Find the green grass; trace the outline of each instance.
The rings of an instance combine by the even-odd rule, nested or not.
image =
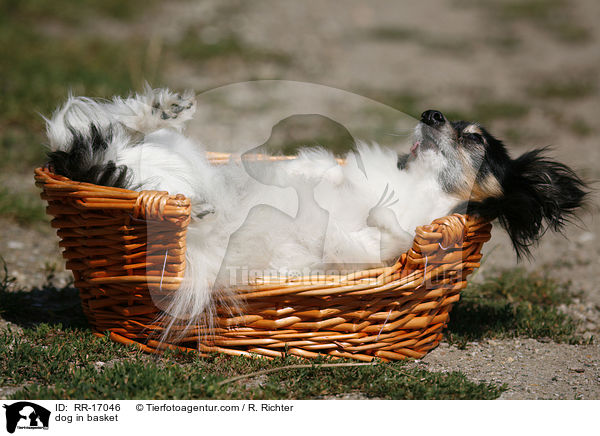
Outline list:
[[[233,32],[229,31],[213,40],[207,41],[201,37],[200,30],[192,27],[187,29],[183,36],[175,43],[169,46],[169,51],[175,54],[181,59],[196,63],[200,63],[217,58],[237,58],[247,62],[272,62],[282,65],[287,65],[291,62],[291,58],[283,53],[258,48],[248,44]]]
[[[507,143],[512,146],[517,145],[522,145],[527,138],[528,132],[524,131],[521,129],[514,127],[508,127],[501,130],[500,137]]]
[[[452,120],[465,120],[483,123],[488,123],[497,120],[517,120],[526,116],[529,111],[529,107],[517,102],[506,100],[497,100],[490,98],[483,101],[475,103],[468,111],[458,111],[451,109],[444,111],[445,115]]]
[[[369,32],[369,36],[374,39],[381,41],[387,41],[395,43],[402,42],[412,42],[434,52],[448,53],[452,55],[467,55],[471,54],[471,42],[466,40],[458,39],[454,39],[425,32],[417,28],[410,28],[394,26],[380,26],[372,28]]]
[[[14,193],[0,187],[0,216],[7,217],[13,219],[21,224],[27,225],[39,222],[45,222],[48,220],[43,203],[38,196],[27,193]]]
[[[483,2],[473,2],[481,7],[485,7],[487,12],[498,22],[505,25],[515,22],[520,22],[528,24],[548,34],[556,40],[567,43],[581,43],[588,42],[591,38],[591,33],[589,29],[577,23],[573,16],[570,2],[566,0],[495,0]]]
[[[190,28],[178,42],[167,43],[162,51],[156,48],[156,42],[134,32],[127,34],[130,23],[143,18],[139,11],[151,14],[156,1],[133,0],[125,2],[114,0],[58,0],[54,1],[34,0],[13,1],[0,0],[0,82],[0,170],[27,171],[44,161],[44,150],[40,145],[45,142],[44,122],[41,115],[48,116],[71,92],[76,95],[105,98],[115,95],[126,95],[141,88],[146,79],[154,86],[160,86],[163,67],[166,61],[187,62],[194,65],[210,60],[236,58],[248,62],[272,62],[286,66],[290,61],[289,56],[278,52],[260,49],[247,44],[231,30],[211,42],[204,41],[199,30]],[[94,31],[94,23],[100,19],[108,22],[120,31],[114,32]],[[231,9],[223,5],[220,20],[226,20]]]
[[[594,95],[596,91],[596,84],[591,80],[584,78],[573,78],[567,80],[549,79],[538,82],[528,88],[528,93],[532,96],[537,98],[546,99],[573,100],[589,97]]]
[[[16,281],[16,279],[9,275],[7,265],[4,259],[0,255],[0,262],[2,265],[1,272],[2,276],[0,278],[0,295],[5,294],[11,287]],[[0,300],[0,310],[5,307],[3,300]]]
[[[571,131],[578,136],[582,137],[586,137],[591,135],[595,131],[594,127],[589,124],[589,123],[582,119],[576,119],[569,123],[568,125]]]
[[[465,5],[482,8],[493,23],[499,26],[502,31],[489,34],[485,40],[493,47],[503,51],[513,50],[519,47],[523,41],[516,33],[514,29],[514,23],[523,23],[531,26],[543,32],[558,41],[570,44],[579,44],[588,42],[593,38],[590,29],[578,23],[571,8],[571,3],[567,0],[489,0],[485,1],[475,0],[459,0],[456,6],[461,7]],[[377,40],[395,42],[413,42],[433,51],[455,55],[471,55],[472,42],[468,40],[452,39],[426,32],[418,28],[414,28],[394,26],[379,26],[369,30],[369,36]]]
[[[414,118],[419,119],[421,114],[426,108],[423,107],[422,96],[411,91],[399,91],[389,90],[384,92],[378,91],[372,91],[366,90],[362,93],[367,97],[398,110],[413,117]]]
[[[369,31],[369,35],[374,38],[379,40],[395,42],[404,41],[410,41],[414,39],[416,35],[416,30],[412,28],[393,26],[379,26],[374,28]]]
[[[47,116],[65,98],[70,90],[74,93],[100,97],[129,93],[131,89],[139,88],[144,79],[157,79],[152,73],[158,69],[157,65],[147,65],[147,42],[133,37],[124,42],[83,30],[98,17],[118,21],[132,18],[142,4],[147,8],[147,3],[140,0],[125,2],[92,0],[78,1],[71,0],[43,1],[27,0],[16,2],[0,0],[0,55],[4,61],[0,65],[0,90],[2,97],[0,108],[0,169],[26,170],[43,161],[44,126],[40,113]]]
[[[19,0],[19,2],[13,2],[9,0],[0,0],[0,12],[3,14],[18,14],[19,17],[25,17],[29,19],[45,20],[52,19],[59,20],[66,23],[75,24],[80,23],[82,16],[93,16],[123,20],[127,20],[135,18],[143,8],[151,7],[158,2],[155,0],[129,0],[126,2],[119,0],[56,0],[52,1],[40,0]]]
[[[307,361],[290,356],[272,361],[215,355],[199,359],[195,354],[167,353],[158,357],[143,354],[138,350],[111,342],[107,337],[97,338],[87,328],[76,290],[70,287],[58,289],[49,284],[40,289],[22,290],[8,274],[6,265],[0,273],[0,316],[21,327],[21,331],[7,330],[0,332],[0,386],[21,388],[12,397],[22,399],[139,399],[144,398],[167,399],[304,399],[356,394],[363,398],[410,399],[496,399],[506,387],[469,381],[461,372],[436,373],[410,367],[401,362],[363,366],[323,367],[319,364],[346,363],[343,359],[334,361],[323,358],[306,367]],[[574,296],[569,286],[540,275],[518,269],[505,272],[468,287],[453,310],[446,337],[449,342],[464,348],[469,341],[515,337],[528,337],[570,343],[583,343],[575,333],[576,323],[556,308],[563,304],[569,304]],[[240,375],[249,376],[239,380],[229,380]]]
[[[517,49],[521,47],[523,40],[514,34],[510,34],[503,32],[497,35],[491,35],[486,38],[486,42],[492,47],[502,52],[507,53],[514,53]]]
[[[114,343],[106,337],[98,338],[89,331],[81,310],[76,290],[70,287],[57,289],[49,285],[40,290],[22,291],[3,267],[4,274],[0,276],[0,316],[23,329],[17,331],[9,329],[0,331],[0,386],[21,388],[12,397],[22,399],[194,399],[199,398],[222,399],[305,399],[356,393],[362,397],[396,399],[496,399],[505,388],[491,384],[470,382],[461,372],[435,373],[407,367],[401,362],[355,367],[319,367],[320,363],[345,363],[321,359],[309,368],[281,368],[291,365],[306,365],[307,361],[290,356],[272,361],[215,355],[199,359],[195,354],[167,353],[159,357],[145,355],[135,348]],[[280,369],[274,372],[256,377],[255,371]],[[242,380],[226,381],[241,374],[250,374]]]
[[[570,303],[574,296],[567,283],[559,283],[547,277],[534,273],[529,273],[522,269],[503,271],[499,276],[489,277],[482,283],[472,283],[462,293],[460,302],[453,308],[446,338],[451,342],[463,346],[469,341],[475,341],[483,339],[517,337],[548,338],[556,342],[571,343],[581,343],[582,339],[575,334],[577,325],[573,319],[558,310],[558,306]]]
[[[0,385],[22,387],[12,397],[28,399],[139,399],[144,398],[167,399],[244,399],[299,399],[333,397],[337,395],[357,394],[364,398],[409,399],[496,399],[506,387],[469,381],[461,372],[435,373],[409,367],[404,362],[382,363],[376,365],[326,368],[318,365],[324,363],[345,363],[322,358],[309,367],[297,367],[308,364],[306,360],[289,357],[272,361],[215,355],[200,359],[193,354],[167,353],[159,357],[142,354],[137,349],[116,344],[105,338],[96,338],[88,329],[80,308],[76,290],[70,287],[58,289],[48,285],[42,289],[30,291],[20,290],[4,269],[4,275],[0,279],[0,316],[24,328],[20,332],[7,330],[0,335]],[[573,296],[567,285],[558,283],[548,278],[521,270],[511,270],[468,287],[453,311],[447,334],[449,342],[465,347],[467,342],[489,338],[523,337],[548,338],[558,342],[578,343],[574,321],[557,310],[558,305],[570,303]],[[240,380],[227,380],[242,374],[250,375]],[[277,370],[266,374],[255,374],[265,370]],[[282,368],[291,365],[295,368]]]
[[[133,348],[116,344],[105,338],[96,338],[86,331],[43,324],[18,334],[7,330],[0,335],[0,385],[26,387],[12,396],[21,399],[195,399],[199,398],[220,399],[301,399],[357,393],[362,396],[391,399],[493,399],[499,396],[505,387],[468,381],[461,373],[431,373],[426,371],[406,368],[404,362],[354,367],[322,368],[318,363],[333,363],[328,360],[316,361],[314,366],[307,368],[288,368],[255,378],[251,377],[229,383],[220,383],[231,377],[263,370],[301,364],[306,365],[307,361],[291,357],[272,361],[215,355],[200,359],[195,356],[170,353],[157,358],[142,354]]]
[[[74,288],[57,289],[48,284],[44,289],[30,291],[20,290],[5,268],[0,280],[0,316],[22,327],[22,331],[6,330],[0,334],[0,385],[21,388],[12,397],[22,399],[199,399],[304,399],[356,394],[363,398],[410,399],[496,399],[506,387],[469,381],[461,372],[436,373],[410,367],[401,362],[365,366],[323,367],[319,364],[346,363],[342,360],[333,361],[323,358],[306,367],[307,361],[290,356],[272,361],[215,355],[199,358],[193,354],[167,353],[158,357],[142,354],[139,350],[111,342],[107,337],[97,338],[87,328]],[[470,286],[464,292],[460,303],[454,308],[447,334],[449,342],[465,347],[468,341],[519,336],[549,339],[572,343],[580,341],[574,334],[575,322],[557,311],[558,305],[570,303],[573,296],[567,286],[545,277],[514,269]],[[241,380],[229,380],[240,375],[249,375]]]

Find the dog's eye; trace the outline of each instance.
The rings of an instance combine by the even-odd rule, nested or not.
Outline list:
[[[473,141],[481,143],[483,142],[483,136],[477,133],[466,133],[465,132],[464,137]]]

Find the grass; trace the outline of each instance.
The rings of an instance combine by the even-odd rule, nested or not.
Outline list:
[[[70,287],[58,290],[50,285],[41,290],[26,291],[15,289],[17,285],[9,275],[5,264],[4,273],[0,280],[0,315],[7,320],[24,327],[20,332],[9,329],[0,332],[0,386],[16,386],[22,388],[11,397],[22,399],[236,399],[300,399],[358,393],[363,397],[395,399],[495,399],[506,388],[490,384],[470,382],[462,373],[432,373],[422,370],[405,368],[402,362],[370,366],[321,368],[318,363],[333,363],[324,359],[307,368],[287,366],[306,365],[306,361],[291,357],[271,361],[213,355],[201,359],[192,354],[167,353],[159,357],[152,357],[142,353],[134,347],[127,347],[114,343],[106,337],[98,338],[88,330],[79,303],[76,290]],[[269,374],[255,377],[256,370],[279,370]],[[231,377],[247,374],[247,378],[229,381]]]
[[[486,42],[491,46],[502,52],[507,53],[514,53],[515,50],[521,47],[523,40],[517,36],[513,34],[502,33],[498,35],[491,35],[486,38]]]
[[[496,0],[485,2],[477,2],[478,5],[485,6],[487,11],[500,23],[505,24],[516,22],[522,22],[535,27],[548,34],[556,40],[567,43],[581,43],[588,42],[591,38],[591,33],[589,29],[577,23],[573,18],[570,2],[566,0]]]
[[[574,23],[569,13],[569,3],[564,0],[511,0],[498,3],[501,16],[505,19],[512,20],[522,20],[534,25],[548,32],[556,38],[565,42],[576,43],[587,42],[590,38],[590,33],[588,29]]]
[[[130,0],[126,2],[119,0],[57,0],[53,1],[31,0],[21,0],[17,3],[7,0],[0,0],[0,11],[4,14],[11,13],[15,13],[22,17],[41,20],[54,19],[71,24],[76,24],[80,23],[81,17],[94,15],[99,17],[123,20],[133,19],[140,11],[144,7],[148,8],[156,4],[156,0]]]
[[[0,385],[22,388],[12,396],[21,399],[200,399],[293,399],[328,398],[356,393],[361,398],[407,399],[496,399],[506,387],[469,381],[461,372],[437,373],[411,367],[402,362],[362,366],[324,367],[320,364],[347,363],[343,360],[330,361],[326,358],[311,363],[291,356],[271,361],[214,355],[199,359],[195,354],[167,353],[159,357],[146,355],[133,347],[127,347],[111,342],[107,337],[97,338],[90,332],[80,307],[76,289],[69,286],[58,290],[49,283],[41,289],[23,290],[8,274],[4,264],[4,274],[0,273],[0,316],[22,328],[18,331],[8,329],[0,332]],[[518,269],[505,272],[468,287],[453,310],[446,336],[450,343],[466,348],[468,342],[490,338],[527,337],[579,344],[582,340],[575,335],[576,324],[572,319],[558,311],[558,306],[570,303],[574,295],[568,286],[543,276]],[[240,375],[247,375],[241,379],[230,379]]]
[[[22,224],[32,224],[38,222],[44,222],[48,220],[42,201],[36,196],[26,193],[14,193],[0,187],[0,216],[11,218]]]
[[[0,261],[2,264],[2,276],[0,280],[0,292],[2,295],[6,293],[16,281],[16,279],[9,275],[7,265],[3,258],[0,255]],[[0,308],[4,308],[3,300],[0,300]]]
[[[486,42],[492,46],[504,51],[509,51],[517,48],[524,42],[515,34],[512,24],[517,23],[524,23],[539,29],[558,41],[570,44],[583,43],[589,42],[592,38],[591,30],[578,23],[574,16],[569,0],[489,0],[484,2],[475,0],[457,1],[459,7],[466,5],[482,7],[492,20],[500,25],[503,31],[486,38]],[[468,40],[450,39],[424,32],[418,28],[414,28],[394,26],[379,26],[369,30],[369,36],[380,41],[399,42],[413,42],[427,49],[437,52],[469,56],[472,52],[472,42]]]
[[[198,29],[189,29],[179,41],[166,45],[163,57],[152,38],[128,32],[130,22],[140,19],[140,9],[150,14],[157,1],[132,0],[125,2],[114,0],[57,0],[53,1],[25,0],[17,2],[0,0],[0,55],[4,61],[0,65],[0,91],[2,98],[0,109],[0,171],[27,171],[44,161],[44,123],[41,115],[49,116],[58,104],[66,99],[68,93],[104,98],[116,95],[126,95],[142,86],[146,79],[154,86],[159,86],[165,60],[197,64],[208,60],[236,58],[246,62],[265,61],[286,65],[291,59],[284,54],[256,48],[247,44],[231,30],[213,41],[204,41]],[[102,32],[93,30],[96,21],[105,21],[121,31],[116,32]],[[229,10],[223,7],[223,15]]]
[[[429,50],[436,52],[448,53],[452,55],[461,55],[459,54],[470,55],[471,42],[466,40],[453,39],[424,32],[417,28],[412,28],[393,26],[379,26],[371,29],[369,32],[370,37],[380,41],[399,42],[413,42]]]
[[[585,137],[591,135],[595,130],[589,123],[582,119],[576,119],[569,123],[568,125],[571,131],[575,134],[580,137]]]
[[[575,100],[591,96],[595,94],[596,88],[596,84],[591,80],[580,78],[574,78],[566,80],[553,78],[538,82],[528,88],[527,93],[533,97],[544,99]]]
[[[359,393],[361,397],[395,399],[496,399],[505,388],[491,384],[471,382],[460,372],[436,373],[406,367],[404,362],[374,365],[324,368],[318,364],[345,363],[323,359],[308,367],[306,360],[289,357],[272,361],[215,355],[200,359],[193,354],[167,353],[159,357],[142,354],[139,350],[114,343],[106,337],[98,338],[89,331],[77,298],[77,291],[71,287],[57,289],[48,284],[43,289],[30,291],[20,290],[4,264],[4,273],[0,278],[0,316],[22,327],[19,331],[8,329],[0,331],[0,386],[20,387],[12,398],[27,399],[195,399],[199,398],[218,399],[295,399],[318,398]],[[258,376],[255,371],[276,370],[270,373]],[[229,380],[241,374],[249,376],[240,380]]]
[[[440,108],[449,120],[462,120],[475,121],[484,124],[499,120],[519,120],[525,117],[529,113],[530,107],[520,102],[489,97],[487,99],[475,102],[468,110],[457,110],[454,108]],[[365,95],[392,107],[419,120],[421,112],[425,109],[423,105],[423,97],[416,93],[408,91],[404,92],[396,92],[390,91],[385,93],[369,92],[365,92]],[[516,137],[517,132],[514,132]]]
[[[370,36],[376,39],[395,42],[402,41],[409,41],[415,39],[415,29],[405,27],[391,26],[381,26],[373,28],[369,31]]]
[[[505,388],[489,384],[471,382],[459,373],[431,373],[423,370],[409,369],[402,363],[347,367],[320,368],[318,364],[332,362],[323,360],[308,368],[286,368],[257,378],[251,377],[229,383],[222,383],[230,377],[262,370],[286,367],[290,365],[306,364],[306,361],[291,357],[271,361],[214,355],[200,359],[195,356],[171,353],[155,358],[142,354],[133,348],[115,344],[106,338],[97,338],[87,331],[43,324],[24,330],[20,335],[6,330],[0,337],[0,385],[26,386],[12,397],[22,399],[202,399],[302,399],[360,392],[361,396],[392,399],[496,399]]]
[[[559,283],[547,277],[534,273],[529,273],[522,269],[506,270],[497,276],[487,278],[483,283],[472,283],[462,293],[460,302],[454,307],[448,329],[447,340],[460,346],[465,346],[467,342],[484,339],[518,337],[527,337],[541,339],[550,339],[556,342],[567,343],[582,343],[583,339],[575,334],[577,325],[573,319],[558,310],[559,305],[570,303],[574,296],[567,283]]]
[[[497,100],[490,98],[474,104],[469,111],[457,111],[451,109],[443,112],[450,120],[463,120],[476,121],[484,124],[497,120],[516,120],[525,117],[529,111],[529,107],[517,102],[508,100]]]
[[[422,101],[423,97],[416,93],[409,91],[397,91],[389,90],[384,92],[364,90],[363,94],[367,97],[398,110],[399,111],[409,115],[414,118],[419,119],[421,114],[424,110]]]
[[[59,0],[52,2],[29,0],[16,2],[0,0],[0,55],[4,61],[0,64],[0,88],[3,98],[0,113],[0,169],[25,170],[43,161],[43,148],[39,145],[44,141],[43,122],[40,114],[48,115],[60,101],[64,100],[71,89],[73,93],[101,97],[107,97],[114,94],[127,94],[131,90],[139,87],[144,79],[153,80],[147,72],[157,67],[147,65],[146,41],[130,38],[125,43],[84,31],[92,21],[99,18],[116,21],[131,19],[142,4],[147,8],[147,2],[136,0],[129,2],[90,0],[81,1]]]
[[[528,133],[529,132],[525,132],[521,129],[514,127],[507,127],[502,130],[500,136],[502,139],[512,146],[517,145],[523,144],[527,137]]]
[[[198,29],[189,27],[178,41],[170,46],[169,50],[183,60],[200,63],[217,58],[238,58],[246,62],[272,62],[282,65],[288,65],[291,61],[290,57],[282,53],[258,48],[248,44],[231,31],[227,32],[213,39],[202,38],[201,34]]]

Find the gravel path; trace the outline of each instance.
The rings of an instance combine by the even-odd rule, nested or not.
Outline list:
[[[508,389],[501,395],[500,399],[600,399],[600,348],[596,345],[569,345],[550,342],[543,343],[533,339],[524,339],[519,338],[508,340],[492,340],[468,344],[466,349],[462,350],[444,343],[421,360],[414,363],[417,367],[433,371],[461,371],[474,381],[506,384]]]

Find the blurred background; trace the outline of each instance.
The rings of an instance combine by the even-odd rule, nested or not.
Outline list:
[[[596,0],[433,0],[425,2],[371,1],[244,1],[69,0],[0,0],[0,254],[7,262],[9,273],[25,286],[38,286],[49,277],[66,283],[68,278],[31,174],[34,168],[44,163],[44,119],[69,93],[104,98],[140,90],[146,80],[154,87],[192,88],[199,92],[236,82],[263,79],[282,79],[318,83],[366,96],[417,118],[425,109],[439,109],[449,117],[479,121],[507,143],[513,156],[539,146],[553,145],[555,157],[576,168],[588,180],[600,178],[599,114],[600,32],[600,3]],[[590,210],[578,225],[567,228],[567,238],[549,234],[524,266],[570,280],[583,292],[580,303],[583,318],[596,316],[599,299],[597,272],[600,265],[600,226],[594,216],[599,199],[593,196]],[[342,150],[346,142],[338,139],[346,133],[314,119],[303,118],[282,128],[281,147],[314,141]],[[487,248],[483,271],[517,264],[506,237],[497,228]],[[200,101],[199,114],[226,113],[232,102],[220,97]],[[268,113],[269,108],[250,104],[253,114]],[[588,327],[597,330],[597,322]]]

